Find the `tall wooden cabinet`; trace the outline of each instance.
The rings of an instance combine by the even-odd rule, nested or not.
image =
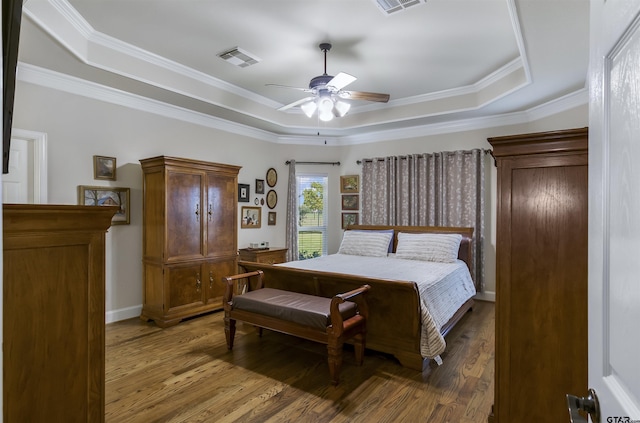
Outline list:
[[[588,172],[588,129],[581,129],[489,138],[498,169],[497,221],[496,352],[496,375],[494,412],[489,421],[504,423],[553,423],[569,421],[565,393],[587,392],[587,354]]]
[[[144,300],[141,318],[145,320],[154,320],[158,326],[165,327],[179,323],[182,319],[221,308],[224,291],[221,277],[237,273],[237,177],[240,167],[236,166],[163,156],[141,160],[143,175],[143,238]]]
[[[118,207],[3,204],[3,421],[8,422],[105,422],[105,234]]]

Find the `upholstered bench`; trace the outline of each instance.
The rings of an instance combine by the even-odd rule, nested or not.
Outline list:
[[[261,270],[222,278],[226,286],[223,303],[225,315],[225,332],[228,349],[232,351],[237,320],[257,326],[260,336],[263,328],[326,344],[328,351],[328,360],[331,380],[333,384],[338,384],[342,360],[343,345],[345,341],[353,340],[357,364],[362,364],[365,349],[366,323],[368,311],[365,295],[370,288],[367,284],[352,291],[328,298],[263,287],[263,273]],[[234,295],[234,287],[239,279],[257,278],[256,289]]]

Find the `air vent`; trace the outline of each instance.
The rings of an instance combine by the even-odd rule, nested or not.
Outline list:
[[[258,63],[261,60],[254,55],[248,52],[237,47],[224,52],[218,54],[218,56],[229,63],[242,68]]]
[[[386,15],[390,15],[397,12],[401,11],[413,6],[426,2],[426,0],[374,0],[380,10]]]

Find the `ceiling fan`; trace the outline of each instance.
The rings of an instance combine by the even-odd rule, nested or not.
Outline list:
[[[321,43],[319,46],[320,50],[324,52],[324,73],[311,79],[308,88],[301,88],[275,84],[266,84],[269,86],[294,89],[313,94],[312,95],[283,106],[277,110],[282,111],[298,106],[300,106],[304,113],[310,118],[317,109],[319,118],[324,121],[329,121],[335,116],[343,117],[348,111],[351,104],[340,100],[344,99],[361,100],[387,103],[390,97],[389,94],[344,90],[345,87],[356,80],[358,78],[340,71],[336,76],[327,75],[327,53],[333,46],[329,43]]]

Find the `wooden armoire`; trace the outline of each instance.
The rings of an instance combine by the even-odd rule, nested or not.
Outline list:
[[[152,320],[161,328],[179,323],[182,319],[222,308],[223,288],[221,277],[237,273],[237,177],[240,167],[231,165],[163,156],[141,160],[143,175],[143,243],[144,297],[141,319]]]
[[[495,403],[489,422],[508,423],[554,423],[569,421],[565,394],[587,391],[587,308],[588,214],[588,128],[577,129],[489,138],[498,170],[497,192],[497,246],[495,388]]]
[[[114,206],[85,206],[30,204],[3,204],[3,422],[105,422],[105,235],[118,208]]]

